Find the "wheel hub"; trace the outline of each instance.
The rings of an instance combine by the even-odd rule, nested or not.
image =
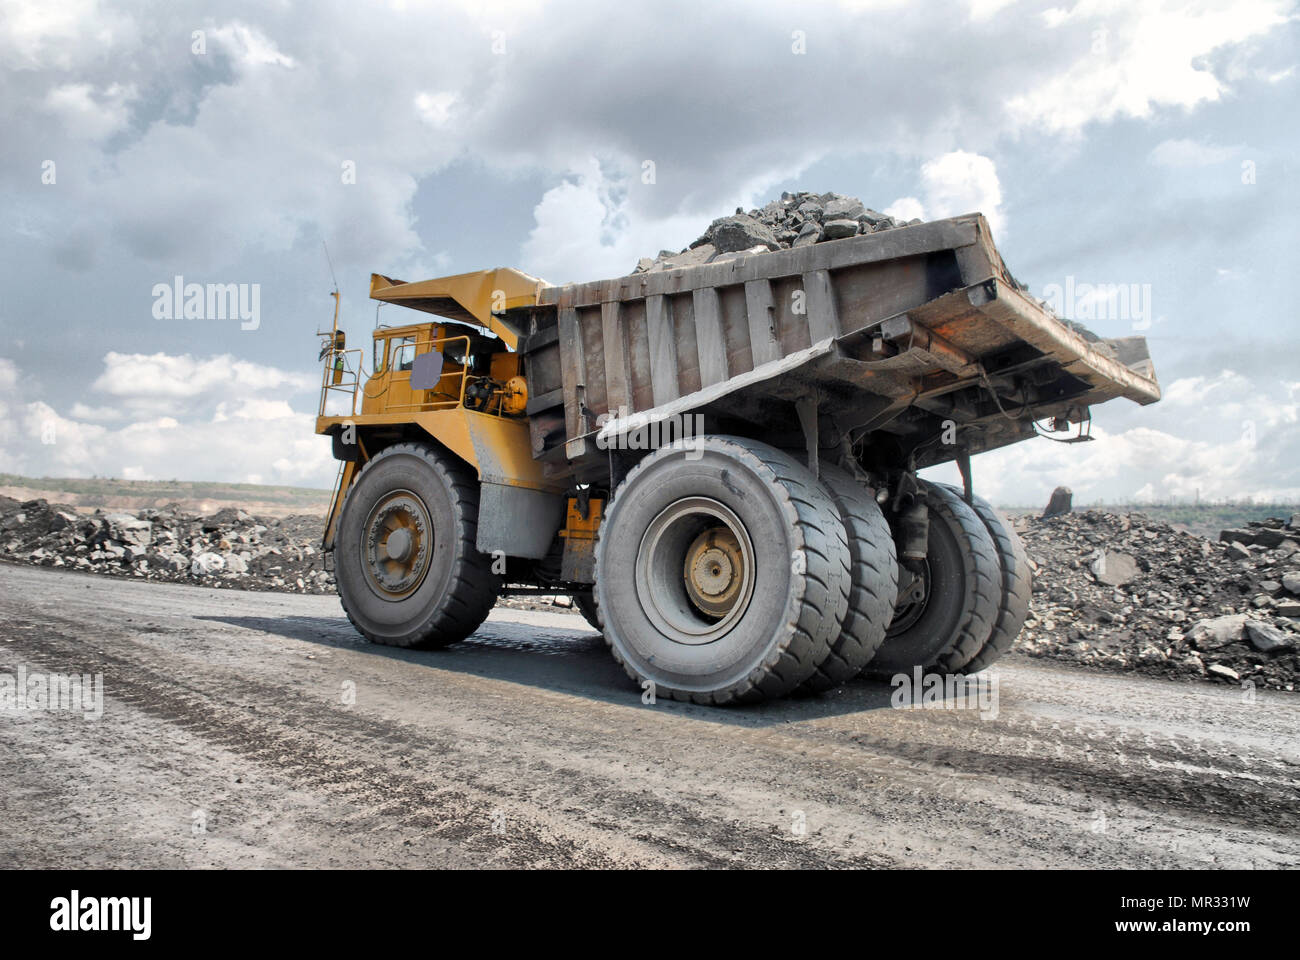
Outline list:
[[[366,524],[364,545],[364,567],[373,587],[388,598],[399,599],[412,593],[421,583],[427,571],[433,538],[428,512],[422,500],[413,492],[403,490],[393,492],[381,500],[371,512]]]
[[[709,643],[728,633],[744,614],[752,595],[756,570],[753,546],[740,518],[726,505],[706,497],[687,497],[666,507],[648,526],[637,554],[635,580],[637,596],[645,615],[663,635],[676,642],[687,644]]]
[[[893,619],[887,631],[888,637],[902,633],[914,625],[927,608],[930,596],[931,576],[928,561],[922,560],[915,571],[900,566],[901,581]]]
[[[715,526],[701,533],[687,551],[683,575],[688,596],[693,604],[707,615],[719,618],[724,617],[734,603],[743,582],[745,566],[741,546],[735,535],[725,526]]]

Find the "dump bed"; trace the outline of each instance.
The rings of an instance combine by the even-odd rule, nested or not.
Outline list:
[[[994,247],[985,218],[974,214],[798,248],[744,256],[721,263],[539,290],[536,306],[510,318],[527,332],[519,342],[529,383],[529,404],[534,454],[559,475],[602,462],[604,440],[681,415],[702,413],[717,430],[732,422],[771,424],[775,435],[788,428],[799,403],[811,404],[823,425],[845,436],[893,442],[923,466],[1034,436],[1043,420],[1058,429],[1088,421],[1090,406],[1120,396],[1146,405],[1161,394],[1142,337],[1102,341],[1073,331],[1015,282]],[[949,421],[958,425],[959,444],[932,442]]]

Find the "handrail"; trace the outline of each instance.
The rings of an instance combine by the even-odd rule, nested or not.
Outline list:
[[[413,358],[437,350],[446,356],[446,345],[459,341],[464,344],[464,352],[458,370],[444,371],[433,387],[415,392],[442,397],[446,399],[428,399],[404,403],[389,403],[383,408],[387,411],[416,411],[459,407],[464,405],[466,392],[470,381],[469,359],[473,338],[466,333],[454,336],[421,340],[417,339],[411,344],[401,344],[413,347]],[[361,389],[361,367],[363,351],[359,348],[337,349],[330,345],[325,358],[319,415],[324,417],[330,390],[350,393],[350,416],[357,415],[357,394]],[[357,354],[357,367],[352,379],[344,379],[338,384],[331,382],[337,358],[343,358],[345,373],[354,373],[347,363],[347,354]],[[460,381],[455,393],[439,391],[443,380],[457,376]],[[410,373],[393,369],[394,358],[389,357],[385,373],[390,377],[397,373]],[[478,412],[499,417],[505,416],[498,401],[496,412],[486,409]]]
[[[359,348],[347,349],[339,349],[331,345],[326,353],[322,378],[322,387],[318,415],[325,416],[327,402],[331,390],[350,394],[350,416],[356,416],[356,395],[360,386],[361,356],[363,351]],[[342,360],[344,373],[353,373],[352,380],[341,378],[339,383],[332,383],[332,375],[336,365],[336,358]],[[355,372],[347,366],[347,356],[350,352],[357,354],[357,364]]]

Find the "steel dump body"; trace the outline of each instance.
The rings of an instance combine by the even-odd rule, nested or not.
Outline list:
[[[718,431],[738,422],[771,430],[774,441],[800,424],[794,412],[802,403],[839,436],[888,438],[922,467],[1033,436],[1035,420],[1080,423],[1088,418],[1088,406],[1121,396],[1146,405],[1161,396],[1142,338],[1093,342],[1071,329],[1016,284],[992,243],[986,220],[976,214],[696,267],[538,290],[537,306],[509,312],[508,318],[523,330],[519,345],[528,379],[533,452],[553,475],[582,474],[603,464],[605,441],[688,414],[703,414]],[[957,425],[960,442],[932,442],[948,421]]]

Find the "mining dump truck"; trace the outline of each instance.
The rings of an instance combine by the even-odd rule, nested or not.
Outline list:
[[[351,348],[337,325],[323,335],[324,376],[317,432],[330,435],[341,468],[324,535],[345,613],[369,641],[403,647],[443,647],[473,634],[502,593],[567,594],[635,682],[664,696],[712,705],[828,690],[862,673],[886,676],[915,669],[963,675],[983,670],[1010,648],[1028,612],[1031,570],[1015,532],[974,490],[972,455],[1042,435],[1072,443],[1089,439],[1090,407],[1118,396],[1148,405],[1161,395],[1142,337],[1103,341],[1063,323],[1013,279],[995,248],[984,216],[974,214],[699,266],[558,287],[508,268],[412,282],[372,275],[371,298],[415,311],[409,324],[376,326],[369,349]],[[918,470],[955,461],[961,487],[926,481]]]

